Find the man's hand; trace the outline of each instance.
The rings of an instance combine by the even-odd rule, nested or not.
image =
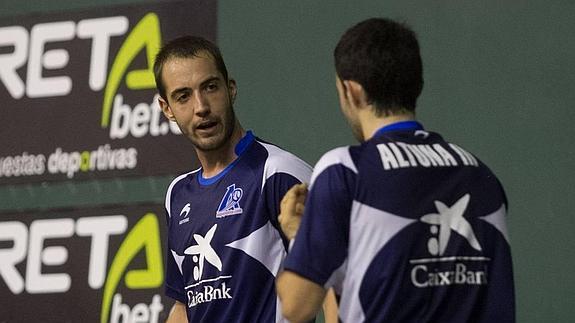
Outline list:
[[[308,192],[306,184],[296,184],[286,193],[281,202],[280,207],[280,214],[278,218],[281,228],[286,237],[290,240],[294,238],[298,230],[305,207],[305,200]]]

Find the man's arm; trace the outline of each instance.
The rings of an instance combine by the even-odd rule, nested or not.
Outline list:
[[[330,288],[327,293],[325,297],[323,305],[324,319],[325,323],[338,323],[338,306],[336,296],[334,291],[333,288]]]
[[[305,322],[309,321],[315,317],[319,311],[321,307],[327,291],[321,286],[295,273],[288,271],[284,271],[279,276],[276,282],[276,288],[282,307],[282,313],[285,318],[294,323],[301,322]]]
[[[172,308],[166,321],[166,323],[188,323],[186,312],[186,309],[184,304],[178,301],[176,301]]]
[[[281,202],[281,212],[278,218],[282,229],[286,237],[290,240],[294,239],[300,225],[305,206],[305,199],[307,195],[307,187],[304,183],[293,186],[285,195]],[[323,304],[325,323],[337,323],[337,304],[333,290],[331,288],[324,299]],[[302,288],[305,288],[305,278],[297,275],[290,272],[286,272],[282,279],[288,279],[286,285],[290,286],[289,280],[294,278],[289,276],[295,276],[295,281],[300,283],[304,280]],[[318,287],[316,296],[320,298],[323,288],[312,282],[306,281]],[[310,308],[314,316],[320,308]],[[296,321],[300,318],[288,317],[292,321]],[[285,305],[281,304],[286,314]],[[295,305],[297,312],[301,311]],[[278,282],[278,294],[280,287]]]

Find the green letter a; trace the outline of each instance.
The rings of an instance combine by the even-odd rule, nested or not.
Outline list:
[[[142,217],[129,233],[118,250],[111,264],[107,277],[104,289],[104,293],[101,312],[101,323],[107,322],[113,296],[124,272],[134,257],[144,248],[145,253],[147,269],[132,270],[126,273],[125,281],[127,288],[134,289],[155,288],[160,286],[163,281],[163,265],[162,261],[159,229],[156,215],[152,213],[148,213]]]
[[[104,99],[102,111],[101,125],[104,129],[109,125],[112,103],[122,79],[126,72],[127,68],[141,50],[145,48],[148,67],[146,69],[130,71],[126,77],[126,84],[129,89],[146,89],[155,88],[155,83],[153,71],[153,64],[155,57],[161,45],[161,36],[159,20],[155,13],[148,13],[137,24],[122,45],[115,59],[109,74],[104,94]]]

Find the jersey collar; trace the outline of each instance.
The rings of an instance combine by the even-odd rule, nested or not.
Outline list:
[[[235,148],[235,153],[238,157],[243,154],[250,144],[254,141],[255,137],[251,130],[248,130],[243,138],[241,138]]]
[[[422,130],[424,130],[424,129],[421,123],[411,120],[413,121],[402,121],[393,123],[385,126],[381,128],[376,131],[373,137],[381,136],[382,135],[389,132],[396,131]]]
[[[237,158],[218,174],[212,177],[208,178],[203,178],[203,171],[201,168],[197,177],[198,181],[201,185],[210,185],[216,182],[230,171],[239,160],[241,156],[255,139],[255,137],[251,130],[248,130],[245,136],[240,139],[240,140],[236,145],[234,150]]]

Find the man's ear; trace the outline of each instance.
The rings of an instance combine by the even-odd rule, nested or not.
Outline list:
[[[171,108],[167,102],[160,96],[158,98],[158,102],[163,113],[166,118],[171,121],[176,121],[171,109]]]
[[[340,102],[345,102],[347,98],[346,87],[342,80],[336,75],[336,86]]]
[[[231,103],[233,104],[235,100],[237,93],[237,85],[235,80],[233,79],[229,79],[228,84],[229,94]]]
[[[347,97],[349,101],[353,106],[360,107],[367,105],[367,95],[362,85],[354,80],[343,80],[343,88],[345,96]]]

